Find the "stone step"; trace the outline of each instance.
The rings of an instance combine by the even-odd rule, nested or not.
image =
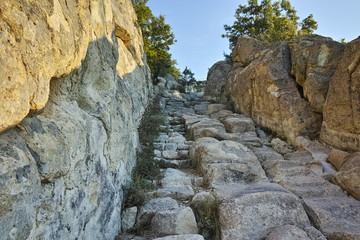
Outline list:
[[[356,239],[360,239],[360,202],[354,199],[347,197],[326,197],[324,198],[303,199],[303,203],[304,207],[308,215],[315,227],[321,231],[328,239],[340,239],[345,240]]]
[[[263,183],[264,184],[241,185],[228,185],[222,186],[215,190],[215,196],[220,203],[219,208],[219,219],[221,227],[221,240],[240,239],[244,240],[263,239],[267,236],[274,227],[286,225],[292,225],[300,228],[311,227],[310,222],[302,205],[300,200],[296,196],[277,184]]]
[[[346,197],[346,195],[341,188],[337,186],[332,184],[327,185],[323,185],[303,186],[289,186],[285,184],[279,184],[281,185],[298,196],[302,198],[308,198],[329,197]]]
[[[197,225],[193,211],[190,207],[181,207],[177,208],[159,212],[157,212],[154,216],[151,221],[151,229],[155,232],[160,236],[172,235],[189,234],[197,234],[198,230]]]
[[[191,186],[187,185],[184,186],[176,187],[161,188],[154,191],[145,193],[145,196],[148,198],[156,198],[160,197],[161,198],[170,197],[175,199],[179,201],[189,201],[195,194],[194,190]]]
[[[155,240],[204,240],[204,237],[202,235],[196,234],[183,234],[179,235],[176,235],[168,236],[160,238],[152,239]]]
[[[139,212],[137,217],[137,221],[138,227],[141,227],[149,225],[153,217],[157,212],[177,208],[179,207],[178,202],[174,199],[169,197],[165,197],[163,198],[156,198],[148,200],[141,208]]]

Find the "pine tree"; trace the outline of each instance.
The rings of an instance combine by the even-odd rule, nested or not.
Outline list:
[[[313,31],[317,29],[317,22],[313,19],[313,15],[311,14],[299,23],[299,18],[296,14],[296,10],[291,5],[289,0],[279,0],[272,3],[271,0],[262,0],[260,4],[258,0],[248,0],[248,5],[239,5],[236,11],[235,16],[236,19],[232,26],[224,25],[226,33],[221,36],[229,39],[231,51],[235,47],[238,37],[242,35],[248,35],[267,43],[273,43],[281,41],[288,41],[291,43],[296,36],[313,33]]]

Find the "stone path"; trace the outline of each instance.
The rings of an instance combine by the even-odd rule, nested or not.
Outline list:
[[[313,240],[328,239],[360,239],[360,202],[348,196],[342,189],[328,181],[335,172],[326,161],[330,150],[316,142],[299,137],[296,148],[256,127],[251,119],[232,112],[223,105],[201,101],[199,96],[195,95],[182,96],[176,92],[170,91],[164,94],[161,104],[168,116],[168,125],[163,127],[163,131],[155,142],[157,160],[166,162],[170,167],[164,170],[160,188],[153,192],[147,193],[148,201],[139,209],[125,209],[123,218],[125,225],[131,227],[135,224],[142,229],[139,236],[128,234],[121,235],[117,239],[171,239],[176,240],[187,239],[235,239],[248,240],[264,239],[269,240],[278,239],[309,239]]]

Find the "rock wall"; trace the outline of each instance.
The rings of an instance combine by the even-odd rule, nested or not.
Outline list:
[[[346,69],[355,61],[357,55],[351,56],[345,56],[349,61],[342,66],[338,65],[344,54],[344,45],[325,37],[317,35],[306,35],[295,38],[291,50],[287,42],[270,45],[266,45],[259,41],[247,36],[241,36],[233,52],[233,66],[226,84],[236,110],[254,119],[257,124],[287,138],[294,143],[297,136],[303,135],[314,137],[319,134],[322,126],[322,139],[326,140],[326,134],[333,131],[326,127],[329,122],[339,131],[345,132],[341,124],[346,124],[346,120],[336,118],[339,114],[346,116],[337,109],[340,105],[330,99],[343,103],[343,98],[338,96],[348,96],[344,93],[340,92],[339,88],[348,89],[340,80],[336,81],[336,72],[340,72],[339,68]],[[338,138],[331,138],[327,142],[338,148],[344,148]],[[348,138],[349,142],[354,142],[353,138]],[[324,107],[327,98],[328,105]],[[332,90],[335,85],[337,90]],[[351,99],[350,94],[346,99]],[[347,111],[349,117],[351,111]],[[358,133],[352,132],[353,136]],[[326,120],[323,122],[323,115]]]
[[[138,145],[138,134],[137,129],[141,116],[151,94],[152,85],[148,68],[144,59],[141,32],[136,22],[136,16],[130,0],[95,0],[65,1],[59,0],[21,1],[5,0],[0,2],[0,64],[0,130],[4,132],[0,134],[0,234],[4,239],[113,239],[120,228],[120,219],[124,185],[129,183],[131,171],[135,163],[135,156]]]
[[[327,95],[330,80],[333,75],[342,56],[344,51],[344,45],[329,38],[317,35],[306,35],[295,38],[293,45],[294,44],[292,51],[292,73],[295,77],[296,83],[303,88],[303,95],[308,100],[312,110],[319,113],[323,113],[323,108]]]
[[[291,58],[289,45],[285,42],[273,45],[265,45],[259,41],[246,36],[239,38],[237,45],[233,53],[233,68],[229,75],[227,86],[231,99],[234,103],[235,110],[253,119],[256,124],[269,129],[287,138],[293,142],[298,135],[308,135],[313,136],[319,132],[321,124],[321,116],[310,109],[310,105],[301,95],[297,87],[295,80],[291,74]]]
[[[346,45],[343,56],[330,83],[329,87],[328,96],[324,108],[324,119],[321,131],[321,140],[340,149],[349,150],[360,151],[360,66],[360,39],[359,37]]]

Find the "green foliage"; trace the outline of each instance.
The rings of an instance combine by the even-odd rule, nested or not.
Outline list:
[[[340,41],[340,43],[345,45],[346,44],[348,43],[346,42],[345,38],[341,38]]]
[[[258,0],[248,0],[248,5],[240,5],[236,11],[235,16],[236,19],[232,26],[224,25],[226,33],[221,36],[229,39],[231,51],[235,47],[238,37],[242,35],[248,35],[267,43],[273,43],[281,41],[288,41],[291,43],[296,36],[313,33],[313,31],[317,29],[317,22],[313,19],[313,15],[311,14],[299,23],[299,18],[296,14],[296,10],[291,5],[289,0],[279,0],[272,3],[271,0],[262,0],[260,4]]]
[[[206,81],[198,81],[194,84],[196,85],[194,86],[197,92],[201,92],[205,87],[206,85]]]
[[[180,78],[179,80],[178,78],[178,83],[177,90],[181,93],[186,93],[186,81],[184,79]]]
[[[208,199],[203,199],[202,201],[193,203],[191,204],[191,208],[193,209],[196,219],[199,232],[205,239],[210,240],[216,240],[220,239],[220,231],[221,225],[219,221],[218,213],[219,203],[214,199],[206,198]]]
[[[196,79],[194,77],[194,73],[186,66],[182,74],[182,79],[186,82],[192,84],[196,82]]]
[[[163,15],[157,16],[159,17],[154,16],[150,8],[146,5],[149,0],[132,0],[133,5],[138,18],[138,23],[142,30],[144,40],[145,52],[147,57],[147,61],[149,66],[152,73],[152,78],[154,79],[155,83],[159,77],[163,77],[170,73],[176,78],[180,75],[179,70],[175,67],[176,61],[172,59],[170,52],[169,54],[170,46],[176,42],[174,33],[171,30],[171,26],[165,22],[165,18]]]
[[[155,139],[159,134],[160,130],[160,126],[165,124],[165,116],[162,112],[159,104],[160,98],[156,97],[148,106],[145,111],[138,130],[141,147],[141,151],[137,151],[136,158],[136,165],[132,173],[132,182],[127,192],[127,198],[125,202],[125,206],[128,207],[136,205],[138,206],[142,204],[144,200],[144,195],[145,191],[151,190],[160,178],[160,163],[154,159],[154,149],[153,144]]]

